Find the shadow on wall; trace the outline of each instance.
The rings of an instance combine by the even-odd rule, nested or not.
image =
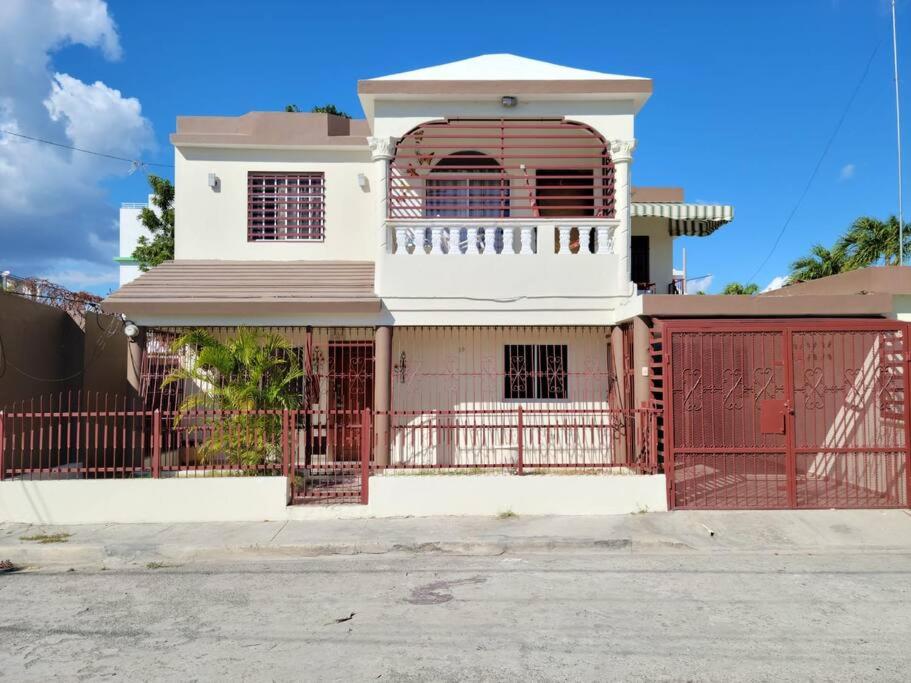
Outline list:
[[[127,380],[127,338],[121,333],[119,321],[110,316],[87,313],[85,331],[63,310],[12,294],[0,295],[0,409],[13,403],[51,395],[65,395],[69,392],[87,391],[127,395],[129,387]]]

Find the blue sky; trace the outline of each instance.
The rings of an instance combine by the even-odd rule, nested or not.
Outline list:
[[[507,52],[581,68],[654,78],[654,94],[637,119],[638,147],[633,168],[635,185],[683,185],[688,200],[734,204],[737,219],[710,238],[678,239],[677,258],[685,245],[691,275],[713,275],[710,291],[718,291],[727,281],[748,279],[757,270],[802,191],[877,45],[868,75],[810,189],[774,254],[754,278],[763,287],[788,271],[788,264],[817,241],[828,245],[858,215],[886,216],[896,211],[896,181],[890,26],[887,0],[802,0],[754,2],[690,1],[537,3],[483,2],[436,3],[159,1],[155,2],[76,0],[81,14],[42,20],[79,22],[80,31],[63,27],[42,43],[44,63],[32,42],[20,41],[34,63],[34,79],[10,77],[10,57],[18,61],[17,47],[0,47],[0,102],[11,95],[15,106],[6,113],[22,133],[91,143],[105,151],[167,163],[173,160],[168,138],[178,114],[241,114],[251,110],[277,110],[292,102],[304,107],[331,102],[357,116],[363,115],[355,93],[357,80],[493,52]],[[1,264],[23,274],[55,275],[69,285],[107,292],[116,276],[110,260],[117,254],[113,226],[119,202],[141,200],[147,192],[141,175],[125,176],[126,165],[100,160],[82,173],[78,167],[38,165],[20,156],[6,160],[23,182],[46,183],[57,173],[80,173],[83,184],[61,198],[90,195],[90,204],[68,214],[66,204],[53,207],[53,193],[33,193],[27,188],[0,200]],[[5,30],[20,37],[35,29],[37,1],[9,0],[12,14],[29,5]],[[904,71],[911,69],[911,3],[899,2],[899,39]],[[100,109],[86,115],[83,133],[73,124],[84,101],[119,112],[109,123]],[[35,225],[27,201],[41,202],[42,213],[53,217]],[[54,87],[56,110],[42,103]],[[0,145],[0,182],[4,162]]]

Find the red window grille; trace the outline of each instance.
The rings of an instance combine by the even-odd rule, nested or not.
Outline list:
[[[391,219],[424,218],[443,218],[614,217],[614,167],[607,141],[593,129],[583,124],[559,119],[450,119],[421,124],[397,141],[395,158],[390,162],[388,214]]]
[[[248,241],[303,241],[322,240],[325,235],[325,181],[323,172],[287,173],[249,172],[248,177]]]
[[[563,400],[567,398],[567,345],[505,345],[504,350],[504,363],[506,370],[504,381],[504,399],[509,400],[528,400],[532,399]]]

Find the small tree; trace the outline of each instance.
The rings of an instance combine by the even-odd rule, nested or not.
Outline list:
[[[162,387],[178,381],[188,382],[202,390],[185,397],[174,418],[176,425],[186,421],[188,430],[196,430],[204,439],[196,451],[203,462],[223,453],[231,463],[249,468],[278,460],[281,454],[280,436],[282,432],[280,410],[300,408],[302,400],[301,380],[304,376],[290,342],[280,335],[251,328],[241,328],[235,337],[222,341],[204,329],[195,329],[177,338],[172,345],[174,353],[186,351],[188,357],[185,364],[171,372],[162,383]],[[207,414],[204,426],[187,419],[199,409],[221,411],[214,418]]]
[[[759,291],[759,286],[754,283],[743,284],[735,282],[733,282],[726,285],[721,294],[728,295],[756,295]]]
[[[140,270],[145,272],[158,265],[174,258],[174,215],[173,204],[175,191],[172,183],[168,179],[149,174],[148,181],[153,190],[152,202],[159,212],[144,207],[140,214],[140,221],[151,236],[141,235],[131,257],[137,260]]]
[[[327,104],[325,105],[321,105],[313,106],[310,111],[312,113],[321,113],[337,115],[349,119],[353,118],[345,112],[340,110],[333,104]],[[301,111],[299,107],[295,104],[288,104],[283,111],[291,113],[300,113]]]

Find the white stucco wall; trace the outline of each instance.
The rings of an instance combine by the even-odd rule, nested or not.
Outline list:
[[[911,322],[911,296],[901,295],[895,295],[893,298],[893,306],[896,319],[906,322]]]
[[[17,480],[0,482],[0,522],[48,524],[148,523],[281,520],[287,517],[286,504],[287,479],[283,477],[212,477],[152,479],[33,481]]]
[[[376,187],[359,187],[357,176],[362,172],[370,179],[372,164],[368,150],[290,150],[199,148],[181,147],[175,151],[175,258],[181,259],[260,260],[336,260],[373,261],[375,256],[375,217]],[[247,174],[252,171],[279,172],[323,172],[325,176],[325,239],[321,241],[247,241]],[[208,173],[215,173],[219,179],[219,186],[215,191],[208,186]]]
[[[139,220],[141,210],[144,205],[140,203],[124,203],[119,210],[119,249],[118,256],[122,258],[131,258],[141,235],[148,236],[148,232]],[[119,267],[119,282],[121,286],[135,279],[141,272],[136,265],[121,263]],[[148,206],[152,208],[150,200]]]
[[[668,232],[668,220],[661,218],[633,218],[632,223],[632,236],[649,236],[649,260],[650,280],[656,284],[656,294],[666,294],[668,286],[673,278],[673,239]]]

